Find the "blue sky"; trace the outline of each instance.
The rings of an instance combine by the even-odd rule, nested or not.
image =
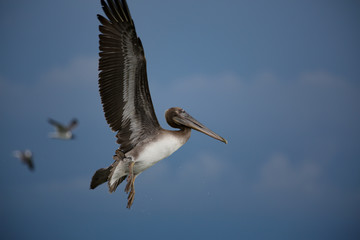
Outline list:
[[[188,143],[170,157],[144,172],[136,180],[136,196],[132,210],[126,209],[126,196],[121,185],[115,193],[109,194],[105,185],[89,191],[90,178],[96,169],[112,164],[112,156],[116,148],[115,135],[108,127],[104,118],[97,87],[98,25],[96,14],[101,13],[100,1],[91,0],[35,1],[0,2],[1,53],[0,58],[0,238],[5,239],[93,239],[105,238],[216,239],[227,237],[233,239],[359,239],[360,209],[360,81],[360,5],[355,1],[229,1],[200,0],[196,1],[134,0],[128,2],[139,36],[142,40],[147,58],[149,83],[156,112],[162,126],[169,129],[164,120],[164,112],[168,107],[179,106],[229,141],[228,146],[195,131]],[[80,119],[75,141],[58,141],[46,138],[53,129],[47,122],[48,116],[66,124],[73,117]],[[35,172],[31,172],[11,155],[13,150],[30,148],[34,152]]]

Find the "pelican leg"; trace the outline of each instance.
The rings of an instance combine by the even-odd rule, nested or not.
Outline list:
[[[128,208],[130,209],[133,203],[135,194],[134,182],[136,177],[134,176],[131,184],[131,188],[130,192],[128,196],[128,200],[127,207]]]
[[[133,173],[133,167],[135,163],[135,161],[131,161],[129,164],[129,172],[127,180],[127,184],[125,188],[125,192],[129,194],[128,197],[128,201],[127,208],[131,209],[130,208],[133,203],[135,194],[134,182],[136,177]],[[130,190],[130,194],[129,192]]]

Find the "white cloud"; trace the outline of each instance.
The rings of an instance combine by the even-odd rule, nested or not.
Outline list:
[[[349,86],[347,82],[342,79],[338,76],[329,73],[324,71],[318,71],[316,72],[306,73],[302,74],[299,78],[299,82],[312,86],[325,87],[339,87],[346,88]]]
[[[198,178],[209,179],[218,179],[222,177],[225,172],[229,171],[226,159],[221,159],[217,156],[209,151],[205,153],[200,153],[191,160],[185,163],[178,169],[177,174],[180,179],[183,179],[189,176],[201,176]]]
[[[300,97],[307,99],[314,91],[318,92],[332,88],[333,97],[337,97],[336,93],[340,93],[344,90],[354,89],[356,91],[360,91],[360,86],[350,82],[345,79],[328,72],[318,71],[308,73],[304,73],[298,76],[295,76],[289,79],[282,79],[270,72],[264,72],[256,74],[248,79],[235,74],[229,73],[220,74],[215,76],[209,76],[201,74],[191,76],[181,79],[174,79],[167,84],[161,85],[155,82],[151,82],[150,85],[155,87],[154,88],[158,95],[164,95],[185,100],[188,99],[192,100],[194,99],[199,100],[205,98],[212,103],[215,101],[227,102],[228,99],[235,97],[239,100],[244,98],[273,100],[269,97],[279,98],[277,96],[289,98]],[[228,102],[228,106],[234,104],[233,102]],[[200,94],[202,97],[198,98]]]
[[[151,185],[156,182],[160,182],[164,185],[164,182],[170,183],[169,180],[171,181],[171,185],[186,185],[191,188],[191,185],[188,184],[187,180],[192,181],[201,179],[206,181],[211,180],[217,181],[227,173],[230,171],[229,166],[229,161],[226,159],[220,157],[213,153],[209,151],[210,152],[200,152],[194,156],[191,157],[191,159],[185,161],[180,159],[176,159],[181,163],[177,163],[179,166],[176,168],[171,167],[172,164],[171,161],[175,161],[174,156],[170,156],[170,157],[163,160],[159,163],[147,170],[146,169],[146,176],[144,176],[145,174],[141,174],[138,178],[146,178],[145,184],[149,184]]]
[[[166,109],[170,105],[209,110],[214,109],[223,112],[227,110],[232,112],[257,109],[270,110],[276,112],[294,110],[294,108],[305,108],[312,111],[319,108],[327,107],[327,101],[332,104],[336,104],[336,100],[340,99],[342,102],[351,97],[359,95],[360,87],[342,78],[331,73],[316,71],[317,72],[307,73],[288,79],[281,79],[277,76],[268,72],[257,74],[250,78],[244,78],[234,74],[228,73],[220,74],[216,76],[196,75],[181,79],[175,79],[166,84],[161,85],[155,82],[150,83],[157,106],[164,106],[160,109]]]
[[[216,76],[197,75],[188,77],[189,78],[183,79],[175,80],[171,88],[173,91],[186,92],[190,92],[195,94],[200,93],[217,92],[222,94],[232,92],[239,90],[243,85],[243,81],[233,74],[227,73]]]
[[[255,187],[257,191],[264,192],[273,192],[274,194],[295,192],[299,194],[312,194],[320,190],[320,186],[319,181],[321,176],[322,170],[318,163],[314,162],[306,161],[302,161],[297,164],[296,165],[294,161],[290,161],[284,154],[274,154],[260,169],[259,175],[259,179]]]
[[[59,91],[68,89],[81,87],[82,88],[89,86],[93,86],[97,87],[97,72],[98,74],[97,58],[93,57],[76,57],[70,60],[67,64],[60,66],[55,66],[51,69],[46,69],[35,81],[18,83],[10,80],[12,79],[6,79],[0,76],[0,84],[2,93],[6,93],[7,95],[18,94],[20,95],[28,93],[41,93],[45,89],[54,90],[58,89]],[[35,79],[34,75],[31,79]]]
[[[78,104],[78,108],[90,106],[84,103],[88,102],[93,103],[98,95],[97,88],[97,59],[92,57],[76,57],[63,66],[57,66],[50,70],[46,70],[37,80],[30,82],[14,82],[9,79],[4,79],[0,78],[0,84],[2,88],[0,99],[2,102],[0,106],[7,114],[16,116],[17,118],[32,117],[36,113],[48,114],[54,111],[58,112],[62,110],[66,110]]]
[[[333,74],[324,72],[313,72],[287,79],[281,79],[275,75],[270,73],[257,74],[250,79],[246,79],[232,74],[226,74],[215,76],[199,75],[180,80],[174,82],[172,87],[166,86],[156,87],[155,107],[163,112],[169,105],[184,107],[188,112],[196,117],[199,116],[199,120],[204,119],[229,126],[237,126],[234,132],[245,130],[255,128],[252,132],[267,132],[277,129],[291,133],[296,132],[305,133],[312,129],[312,134],[324,128],[340,128],[352,125],[360,121],[360,113],[355,103],[360,101],[360,86]]]
[[[69,194],[75,192],[81,191],[86,192],[89,188],[89,176],[81,176],[79,177],[72,178],[57,180],[46,181],[40,182],[38,183],[33,186],[32,190],[39,192],[43,192],[60,194]]]
[[[231,74],[224,74],[216,76],[199,75],[197,75],[182,79],[173,79],[167,84],[162,84],[154,82],[149,83],[152,92],[155,108],[159,110],[159,114],[163,114],[164,109],[175,106],[183,107],[191,113],[191,110],[196,109],[203,109],[205,112],[218,107],[225,102],[228,102],[229,98],[239,96],[239,90],[241,90],[243,82],[239,80],[238,76]]]
[[[189,211],[189,209],[199,211],[207,211],[212,209],[219,201],[218,197],[222,196],[222,191],[227,191],[233,194],[229,189],[233,183],[228,181],[228,175],[232,172],[229,166],[229,161],[209,152],[204,153],[200,152],[189,159],[184,160],[180,159],[175,159],[171,156],[147,170],[138,177],[136,181],[137,194],[137,199],[139,207],[144,206],[158,209],[155,211]],[[171,163],[171,161],[182,161],[178,163]],[[123,189],[124,185],[119,187]]]
[[[40,84],[44,84],[50,87],[58,87],[67,88],[80,87],[82,88],[90,86],[97,86],[98,66],[98,62],[97,57],[76,57],[63,66],[57,66],[45,73],[41,78]]]

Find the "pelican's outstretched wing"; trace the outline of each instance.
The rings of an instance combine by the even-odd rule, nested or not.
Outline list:
[[[104,0],[101,0],[103,10],[107,17],[106,18],[98,14],[98,18],[101,24],[99,27],[101,33],[99,36],[100,40],[99,81],[99,89],[105,117],[110,127],[113,131],[117,131],[118,143],[121,144],[120,149],[126,152],[133,148],[138,142],[145,138],[148,134],[152,134],[160,128],[153,106],[148,86],[146,67],[146,62],[143,47],[141,41],[137,36],[134,24],[125,0],[107,0],[107,4]]]

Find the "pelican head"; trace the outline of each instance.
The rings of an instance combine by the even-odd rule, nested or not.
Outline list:
[[[167,122],[171,127],[176,128],[182,129],[189,128],[196,130],[205,134],[213,138],[223,142],[227,145],[227,140],[215,133],[205,126],[199,122],[185,111],[184,109],[178,107],[175,107],[168,109],[165,114],[165,117]]]

